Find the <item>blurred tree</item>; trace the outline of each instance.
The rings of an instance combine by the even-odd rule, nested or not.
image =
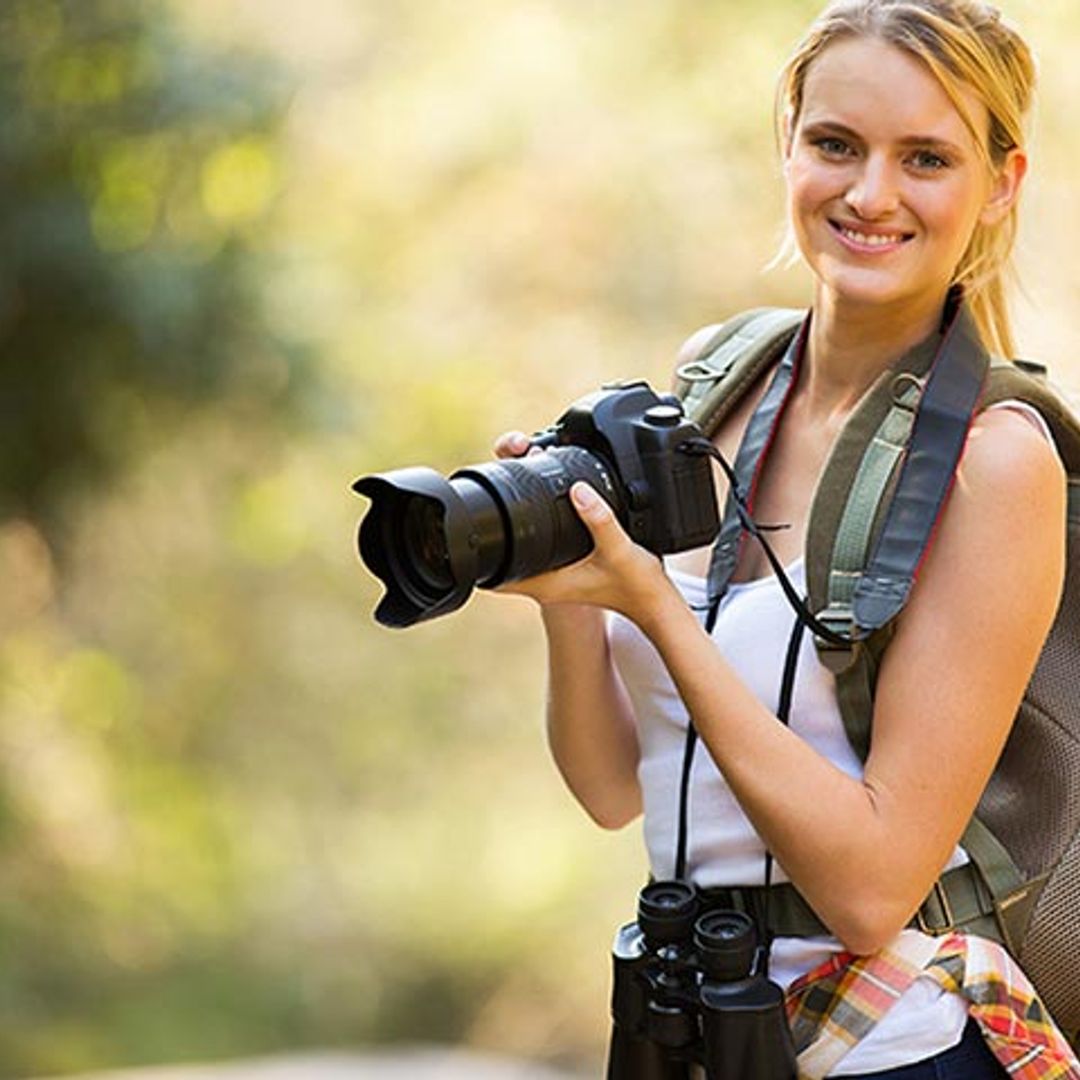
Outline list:
[[[206,411],[251,427],[290,415],[305,357],[265,325],[261,276],[267,260],[265,238],[282,180],[277,135],[291,89],[279,66],[265,58],[193,41],[160,0],[6,0],[0,7],[0,542],[0,936],[5,958],[0,983],[0,1076],[80,1068],[124,1056],[169,1055],[172,1024],[195,1000],[208,1002],[196,1022],[203,1052],[215,1052],[241,1028],[238,1005],[260,1014],[259,977],[238,977],[238,963],[189,937],[167,987],[150,988],[141,980],[176,928],[202,902],[212,926],[231,882],[203,763],[179,762],[173,728],[156,732],[123,658],[103,649],[75,650],[87,663],[67,666],[80,631],[52,617],[54,555],[70,551],[79,528],[73,500],[96,493]],[[274,988],[273,1022],[286,1030]],[[183,917],[167,901],[181,892]],[[143,865],[139,845],[154,853]]]
[[[456,615],[394,636],[371,622],[378,585],[358,570],[352,537],[363,506],[347,489],[357,474],[416,463],[447,470],[487,455],[497,430],[540,424],[607,378],[668,378],[677,344],[690,328],[752,304],[802,302],[803,275],[758,273],[775,249],[784,200],[771,133],[772,76],[818,0],[641,1],[623,5],[492,0],[311,0],[300,8],[286,0],[0,0],[0,1035],[0,1078],[390,1040],[448,1040],[601,1068],[610,928],[627,917],[643,868],[638,833],[601,837],[571,803],[542,751],[543,643],[530,605],[482,595]],[[1060,353],[1078,277],[1070,274],[1073,138],[1075,0],[1010,0],[1044,27],[1048,132],[1033,247],[1060,318],[1033,324]]]
[[[253,281],[263,222],[280,183],[274,135],[285,101],[285,82],[268,63],[232,52],[217,56],[182,39],[158,0],[8,0],[0,9],[0,358],[0,519],[17,514],[31,518],[55,536],[56,516],[66,496],[108,476],[172,415],[210,396],[240,399],[245,408],[275,408],[294,386],[289,349],[264,331]]]

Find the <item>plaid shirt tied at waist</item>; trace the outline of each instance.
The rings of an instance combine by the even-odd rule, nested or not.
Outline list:
[[[890,947],[865,958],[842,952],[795,981],[787,991],[787,1010],[797,1049],[800,1077],[811,1080],[823,1077],[872,1029],[917,977],[930,977],[946,991],[962,995],[995,1057],[1014,1080],[1080,1080],[1080,1062],[1018,965],[1000,944],[972,935],[955,933],[936,938],[905,929]]]

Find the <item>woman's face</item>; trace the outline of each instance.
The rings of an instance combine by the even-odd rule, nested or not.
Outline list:
[[[805,80],[802,111],[788,135],[785,163],[790,214],[799,248],[823,288],[832,292],[834,301],[847,304],[929,305],[940,303],[978,222],[994,223],[1008,212],[1023,172],[1022,156],[1014,152],[1000,176],[992,176],[969,129],[936,78],[922,62],[896,47],[871,38],[849,38],[833,43],[812,63]],[[988,129],[988,110],[972,91],[965,91],[965,103],[978,130]]]

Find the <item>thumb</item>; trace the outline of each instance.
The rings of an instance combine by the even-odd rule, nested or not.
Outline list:
[[[613,521],[613,512],[609,504],[587,482],[578,481],[571,487],[570,496],[578,515],[594,537]]]

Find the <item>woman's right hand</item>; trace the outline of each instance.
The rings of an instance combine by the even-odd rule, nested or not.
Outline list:
[[[540,448],[534,447],[526,434],[518,430],[513,430],[502,433],[496,439],[492,448],[497,459],[511,459],[524,457],[532,453],[541,453]],[[572,609],[564,613],[563,618],[582,618],[582,609],[587,610],[584,605],[559,605],[564,609]],[[553,621],[549,622],[550,611],[541,605],[549,631],[558,626],[560,620],[557,615]]]
[[[626,693],[615,672],[609,653],[604,615],[599,607],[569,602],[540,605],[548,646],[547,732],[551,753],[569,789],[593,820],[605,828],[619,828],[641,813],[641,793],[637,778],[639,752],[633,716]],[[518,458],[541,452],[522,431],[508,431],[496,438],[493,451],[498,459]]]
[[[573,608],[581,618],[580,607],[604,608],[619,612],[643,626],[642,616],[656,611],[658,598],[665,593],[676,594],[657,557],[632,541],[607,503],[586,482],[577,481],[570,490],[570,500],[574,510],[593,538],[592,550],[576,563],[520,580],[502,584],[495,590],[529,596],[538,603],[547,615],[553,608]],[[509,431],[498,437],[493,445],[496,456],[503,459],[521,457],[544,452],[520,431]]]

